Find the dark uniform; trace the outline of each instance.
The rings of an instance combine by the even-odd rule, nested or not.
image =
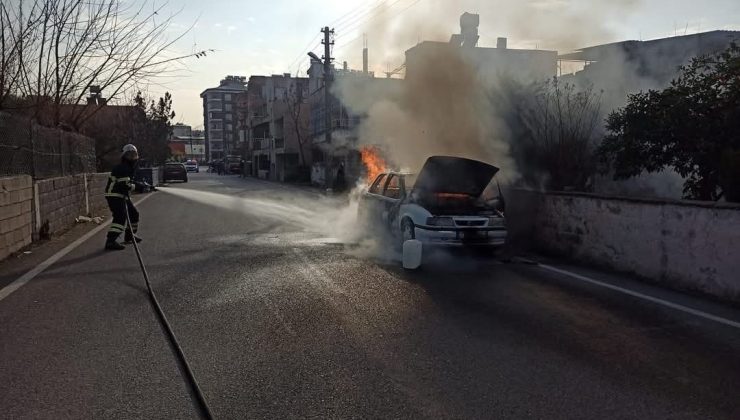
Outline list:
[[[107,237],[107,242],[115,242],[119,235],[125,231],[125,242],[131,242],[134,238],[134,234],[138,231],[139,214],[137,210],[130,199],[129,194],[135,187],[134,177],[136,166],[136,162],[122,159],[121,163],[115,166],[112,170],[106,186],[105,195],[109,207],[113,215],[113,219]],[[130,228],[126,230],[126,208],[128,208],[128,212],[131,224]]]

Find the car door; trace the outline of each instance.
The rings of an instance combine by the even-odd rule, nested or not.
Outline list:
[[[380,198],[381,202],[381,220],[385,226],[390,226],[393,216],[393,214],[397,212],[398,205],[403,197],[403,186],[402,177],[398,174],[390,174],[386,180],[382,195]]]
[[[363,196],[363,200],[359,203],[358,216],[361,220],[372,225],[379,224],[382,220],[382,209],[383,207],[382,194],[387,178],[387,174],[379,174]]]

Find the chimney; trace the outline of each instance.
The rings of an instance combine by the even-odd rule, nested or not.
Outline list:
[[[363,72],[364,74],[368,74],[368,49],[369,48],[365,47],[363,49]]]
[[[497,40],[497,48],[500,49],[506,49],[507,47],[507,38],[505,37],[498,37]]]

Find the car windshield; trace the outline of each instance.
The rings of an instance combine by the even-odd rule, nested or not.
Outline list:
[[[740,420],[740,0],[0,0],[0,419],[525,419]]]

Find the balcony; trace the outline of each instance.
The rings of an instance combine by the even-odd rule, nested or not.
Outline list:
[[[223,130],[219,129],[211,129],[208,131],[209,139],[211,140],[215,140],[219,141],[223,140],[224,136],[223,135]]]
[[[215,112],[219,112],[223,111],[223,105],[221,101],[217,101],[208,101],[207,106],[207,110],[210,111]]]
[[[253,149],[256,150],[267,150],[271,149],[272,143],[273,138],[254,138],[253,141]]]

